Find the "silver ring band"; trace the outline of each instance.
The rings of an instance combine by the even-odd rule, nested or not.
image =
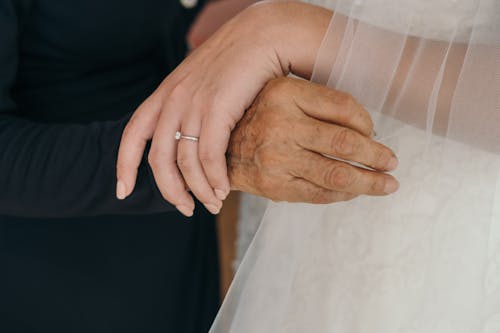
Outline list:
[[[199,137],[186,135],[184,135],[180,132],[178,130],[175,134],[175,139],[177,140],[184,139],[192,141],[197,142],[199,141]]]

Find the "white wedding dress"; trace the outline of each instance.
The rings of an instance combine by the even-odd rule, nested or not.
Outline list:
[[[372,113],[379,141],[394,149],[401,162],[394,175],[401,181],[401,188],[396,194],[386,197],[361,197],[352,201],[321,206],[280,203],[270,203],[259,229],[241,264],[229,293],[212,328],[211,332],[418,333],[500,333],[500,0],[351,0],[321,2],[336,12],[319,53],[313,80],[353,94]]]

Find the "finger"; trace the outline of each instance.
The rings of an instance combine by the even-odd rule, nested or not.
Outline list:
[[[182,103],[177,103],[179,98],[175,93],[168,99],[160,116],[153,138],[151,148],[148,159],[151,166],[156,184],[162,195],[165,199],[174,205],[180,212],[186,216],[192,216],[195,208],[194,201],[185,188],[185,185],[176,163],[177,147],[177,142],[175,139],[175,134],[180,128],[182,113],[179,108]]]
[[[300,89],[300,93],[296,94],[294,98],[297,105],[302,111],[311,117],[348,127],[366,136],[373,136],[373,122],[369,113],[350,95],[318,84],[303,80],[295,79]]]
[[[210,185],[213,188],[216,195],[219,200],[224,200],[230,192],[230,185],[227,170],[226,157],[225,155],[230,137],[232,128],[228,125],[228,122],[217,118],[213,116],[206,116],[203,121],[203,125],[200,132],[199,155],[203,169]]]
[[[300,202],[316,204],[326,204],[351,200],[358,196],[354,194],[326,189],[301,178],[295,178],[288,183],[287,183],[284,189],[289,195],[288,202]]]
[[[218,214],[222,206],[222,201],[215,196],[214,191],[208,182],[201,164],[198,153],[198,147],[199,141],[197,142],[185,139],[180,139],[177,149],[177,164],[187,185],[191,190],[191,191],[205,206],[212,214]],[[193,119],[188,116],[183,121],[181,132],[185,135],[193,136],[197,136],[200,130],[200,119]]]
[[[399,183],[393,176],[386,174],[356,167],[344,162],[331,159],[315,153],[309,152],[305,152],[294,165],[293,174],[297,177],[303,178],[321,187],[331,190],[359,195],[363,194],[377,196],[385,195],[393,193],[399,188]]]
[[[302,122],[301,126],[302,131],[297,131],[297,142],[304,148],[316,152],[362,164],[376,170],[391,171],[397,168],[399,162],[393,151],[379,143],[350,129],[336,125],[327,123],[314,119],[309,119]]]
[[[117,176],[116,197],[121,200],[124,199],[131,194],[135,186],[138,168],[142,161],[147,142],[153,135],[159,116],[161,107],[154,97],[150,97],[136,110],[126,126],[123,132],[119,148],[116,168]]]

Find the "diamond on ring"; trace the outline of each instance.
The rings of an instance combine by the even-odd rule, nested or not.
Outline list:
[[[178,140],[183,139],[192,141],[197,142],[199,141],[199,138],[195,136],[185,135],[184,135],[179,131],[178,130],[175,134],[175,139]]]

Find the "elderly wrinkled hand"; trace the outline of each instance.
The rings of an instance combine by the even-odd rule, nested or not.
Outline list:
[[[269,82],[259,95],[233,132],[227,154],[228,167],[232,189],[243,191],[266,197],[276,201],[320,203],[329,203],[348,200],[360,195],[386,195],[395,192],[400,185],[395,178],[384,172],[394,170],[397,166],[398,160],[390,149],[371,139],[373,124],[369,115],[350,95],[319,85],[302,80],[289,78],[281,78]],[[369,168],[358,167],[343,161],[356,162]]]

